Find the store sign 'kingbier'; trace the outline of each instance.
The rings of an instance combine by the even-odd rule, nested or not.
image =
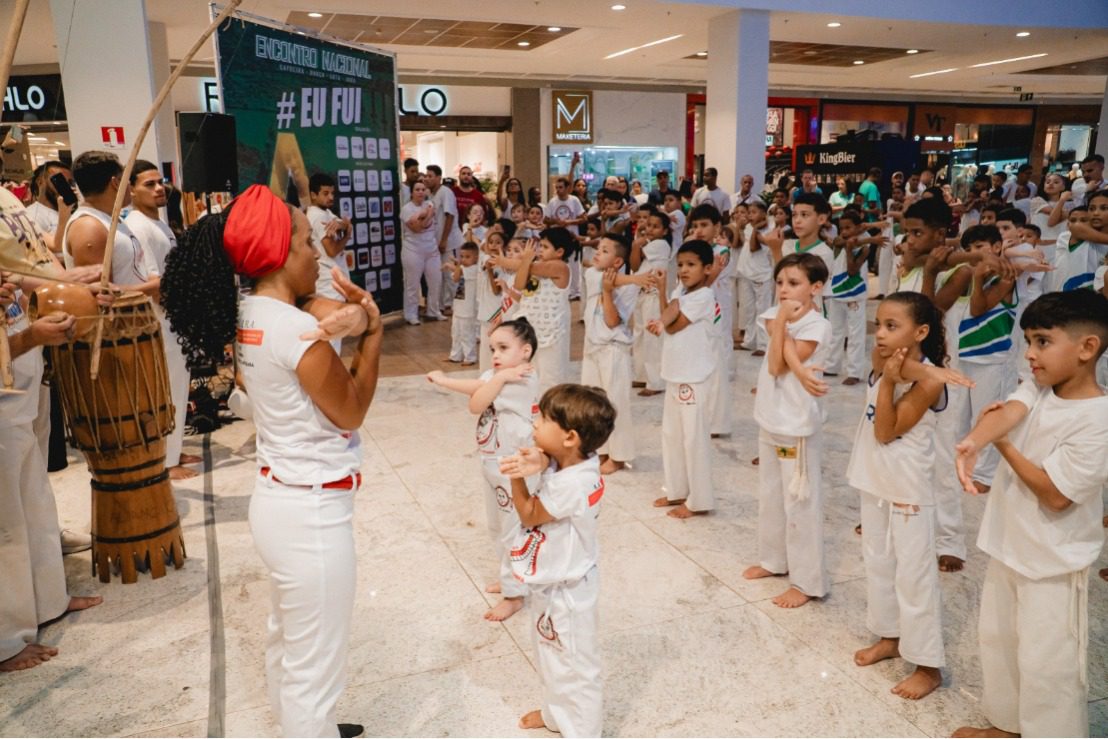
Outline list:
[[[553,124],[553,142],[558,143],[593,143],[592,116],[592,91],[562,91],[554,90],[552,94]]]

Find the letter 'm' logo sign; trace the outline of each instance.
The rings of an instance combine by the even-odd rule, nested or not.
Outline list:
[[[558,142],[593,143],[592,121],[592,91],[552,91],[553,124],[553,141]]]

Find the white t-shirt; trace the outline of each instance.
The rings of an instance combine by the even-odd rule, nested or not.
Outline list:
[[[425,200],[422,205],[417,205],[413,202],[408,202],[401,208],[400,215],[402,227],[403,247],[411,249],[421,253],[426,253],[437,249],[438,244],[435,226],[433,222],[430,227],[418,233],[408,225],[408,221],[417,216],[427,208],[430,203]]]
[[[574,220],[585,214],[584,208],[577,197],[571,194],[567,196],[565,200],[555,197],[550,200],[545,209],[545,213],[546,217],[565,221]]]
[[[463,318],[475,318],[477,314],[477,295],[478,291],[477,282],[480,275],[478,265],[462,266],[462,276],[458,283],[455,293],[452,312],[454,317]]]
[[[834,255],[832,250],[824,241],[820,240],[807,248],[801,249],[799,239],[786,239],[782,247],[782,255],[785,256],[794,253],[810,253],[821,258],[824,262],[827,268],[829,276],[823,287],[822,295],[829,298],[832,294],[831,277],[834,273]]]
[[[730,197],[723,189],[718,187],[714,190],[709,190],[708,186],[701,186],[694,194],[691,200],[691,204],[693,208],[705,202],[710,202],[714,205],[721,215],[728,214],[731,209],[731,201]]]
[[[711,287],[702,287],[687,293],[684,285],[678,285],[669,299],[679,301],[680,312],[691,323],[683,329],[671,334],[663,330],[663,339],[661,363],[661,376],[665,381],[673,383],[697,383],[705,381],[717,367],[717,353],[712,345],[713,324],[721,319],[721,312]]]
[[[599,552],[597,532],[599,507],[605,488],[599,469],[599,458],[594,454],[586,460],[561,470],[553,463],[543,472],[536,493],[544,508],[555,520],[530,529],[520,527],[513,540],[510,552],[512,573],[524,583],[540,585],[577,581],[597,565]]]
[[[319,270],[316,283],[315,294],[324,297],[343,302],[347,299],[333,287],[332,268],[337,267],[343,275],[349,278],[349,268],[344,251],[333,257],[328,255],[322,243],[328,225],[338,217],[328,210],[312,205],[307,209],[307,215],[311,228],[311,243],[319,255],[318,263]],[[353,234],[347,234],[347,243],[352,239]]]
[[[683,242],[687,219],[683,211],[679,208],[668,214],[671,224],[671,248],[674,255]]]
[[[587,298],[583,313],[585,324],[585,335],[586,347],[613,344],[631,345],[633,339],[629,322],[634,310],[639,291],[638,285],[629,284],[614,288],[612,294],[613,302],[620,319],[619,325],[614,328],[609,327],[605,321],[602,300],[602,291],[603,271],[591,266],[585,272]]]
[[[1091,286],[1097,268],[1108,254],[1108,244],[1081,241],[1071,244],[1071,233],[1067,230],[1059,234],[1055,250],[1055,271],[1053,285],[1061,292]]]
[[[865,410],[856,430],[853,448],[847,470],[848,483],[854,488],[894,503],[917,505],[931,505],[935,503],[932,482],[935,449],[936,408],[928,408],[913,427],[889,443],[882,444],[877,440],[874,427],[877,400],[882,377],[871,372],[869,376]],[[913,387],[913,383],[899,383],[894,388],[894,403]],[[945,388],[936,404],[939,411],[945,409]]]
[[[260,466],[271,468],[272,474],[282,482],[292,485],[315,485],[339,480],[358,471],[362,462],[356,434],[338,428],[318,408],[301,385],[295,371],[305,352],[316,342],[300,340],[300,334],[317,329],[318,323],[313,316],[286,303],[265,296],[247,295],[241,299],[235,348],[239,367],[253,406],[253,419],[257,433],[257,458]]]
[[[32,423],[38,414],[39,387],[41,383],[44,367],[43,352],[36,347],[29,350],[12,360],[14,383],[13,389],[23,393],[0,393],[0,418],[5,425],[19,425]],[[30,328],[30,321],[20,306],[22,291],[16,291],[15,300],[12,305],[8,306],[5,314],[6,332],[9,337]]]
[[[525,288],[521,296],[519,315],[526,317],[535,329],[540,350],[551,346],[564,337],[568,337],[570,333],[569,285],[563,288],[558,287],[552,278],[532,276],[528,288],[533,287],[533,291]]]
[[[753,226],[748,223],[744,237],[744,243],[739,253],[737,267],[738,274],[753,282],[760,283],[772,279],[773,271],[772,255],[768,247],[762,246],[758,251],[752,252],[750,248],[753,235]]]
[[[441,242],[445,225],[446,215],[453,215],[451,228],[446,240],[447,252],[455,252],[464,242],[460,227],[455,194],[449,187],[442,186],[430,197],[435,209],[435,217],[434,232],[438,240],[436,244]]]
[[[142,245],[148,273],[152,275],[164,275],[167,254],[177,245],[176,238],[169,226],[159,219],[152,219],[140,211],[134,209],[125,220],[128,227]]]
[[[1028,408],[1028,416],[1008,435],[1013,446],[1032,463],[1042,468],[1056,487],[1072,504],[1063,511],[1053,512],[1039,504],[1037,497],[1003,459],[998,466],[992,492],[988,496],[977,544],[980,549],[1028,578],[1037,580],[1082,570],[1097,560],[1104,541],[1102,489],[1108,482],[1108,396],[1079,400],[1067,400],[1057,397],[1051,388],[1039,388],[1035,382],[1023,382],[1008,399],[1020,402]]]
[[[922,267],[917,266],[911,269],[907,273],[898,276],[896,292],[921,292],[924,272]]]
[[[38,228],[45,233],[53,233],[57,230],[59,222],[59,212],[37,201],[36,201],[26,208],[27,215],[32,218]]]
[[[770,375],[767,356],[760,366],[755,397],[754,419],[768,433],[799,437],[812,435],[820,429],[825,419],[820,399],[807,393],[794,373],[790,371],[779,377]],[[816,349],[803,365],[808,366],[825,366],[830,349],[832,330],[831,323],[816,310],[810,310],[796,321],[785,324],[788,335],[795,341],[809,341],[818,343]],[[758,330],[769,336],[767,327],[777,314],[779,306],[775,305],[757,317]]]
[[[486,266],[490,256],[482,250],[479,254],[478,260],[476,282],[477,317],[484,322],[489,322],[501,308],[501,296],[494,294]],[[497,280],[500,276],[500,270],[494,269],[493,277]]]
[[[484,458],[496,458],[513,455],[522,447],[533,447],[533,419],[538,414],[539,378],[535,372],[519,382],[510,382],[503,385],[499,393],[478,419],[476,430],[476,440],[479,454]],[[481,382],[488,382],[497,371],[490,369],[480,375]]]

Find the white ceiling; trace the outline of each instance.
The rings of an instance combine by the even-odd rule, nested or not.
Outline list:
[[[850,68],[770,64],[770,89],[788,94],[901,96],[923,94],[1014,100],[1014,85],[1042,97],[1094,102],[1104,97],[1106,76],[1028,75],[1020,71],[1102,57],[1108,47],[1108,20],[1097,28],[1019,27],[1019,10],[1030,0],[978,1],[974,5],[983,21],[1001,12],[1006,25],[964,25],[777,10],[771,12],[771,38],[775,40],[925,49],[931,52]],[[612,11],[607,0],[451,0],[413,5],[410,16],[545,24],[581,28],[565,37],[530,51],[384,46],[397,54],[401,75],[420,76],[503,78],[679,85],[695,88],[705,83],[709,61],[683,58],[707,48],[708,26],[730,10],[713,4],[641,0],[624,0],[628,10]],[[206,0],[147,0],[148,19],[166,24],[171,58],[181,57],[209,21]],[[293,9],[367,14],[406,15],[396,0],[319,0],[315,6],[299,0],[244,0],[242,10],[283,21]],[[49,0],[33,0],[15,60],[17,74],[26,65],[57,65]],[[677,34],[681,38],[606,61],[605,54]],[[1086,0],[1080,3],[1096,21],[1098,14],[1108,18],[1108,1]],[[1040,58],[976,68],[973,64],[1043,53]],[[0,3],[0,29],[7,26],[12,3]],[[957,67],[950,73],[912,79],[910,75]],[[212,52],[202,51],[200,57],[210,65]],[[1031,31],[1028,37],[1016,38],[1017,30]],[[772,7],[774,0],[751,0]],[[827,28],[830,21],[841,22],[840,28]]]

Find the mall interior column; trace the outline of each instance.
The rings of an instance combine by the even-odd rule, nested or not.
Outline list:
[[[536,186],[544,189],[542,180],[542,157],[546,154],[541,135],[542,128],[540,118],[540,90],[536,88],[511,88],[512,141],[512,175],[520,179],[524,188]]]
[[[741,176],[751,174],[758,185],[764,181],[765,165],[765,133],[768,92],[769,34],[769,12],[762,10],[738,10],[713,18],[709,26],[705,145],[705,165],[717,168],[719,186],[729,192],[737,191]]]
[[[149,43],[153,88],[155,96],[169,77],[172,71],[169,56],[165,23],[151,21],[148,25]],[[167,161],[176,162],[176,130],[173,105],[167,103],[159,109],[156,119],[156,128],[148,135],[157,137],[156,146],[161,159],[153,160],[162,165]]]
[[[71,147],[75,156],[89,149],[110,149],[125,161],[155,96],[147,23],[143,0],[112,0],[109,13],[103,3],[91,3],[84,0],[49,0],[55,29],[58,57],[65,94]],[[158,122],[156,119],[140,151],[142,158],[155,162],[164,160],[158,154]],[[105,130],[122,128],[122,143],[119,131]]]
[[[1106,81],[1105,91],[1101,103],[1101,107],[1095,152],[1108,158],[1108,81]]]

